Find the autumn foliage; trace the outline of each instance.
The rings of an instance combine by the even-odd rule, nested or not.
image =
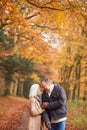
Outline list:
[[[0,97],[0,130],[21,130],[19,129],[26,130],[27,128],[28,120],[29,116],[29,112],[28,101],[27,99],[16,97],[8,96],[6,97]],[[86,119],[87,117],[85,116],[87,112],[87,104],[86,102],[82,102],[78,101],[80,102],[75,103],[77,102],[67,102],[68,110],[66,126],[66,130],[86,130],[87,126],[86,123],[87,125],[87,121]]]
[[[86,85],[87,79],[87,52],[86,54],[87,46],[86,44],[87,40],[87,14],[86,1],[84,0],[75,1],[75,0],[69,1],[71,0],[65,0],[61,1],[51,0],[42,1],[38,0],[1,0],[0,3],[0,68],[4,69],[4,75],[1,70],[1,78],[5,78],[5,87],[9,86],[10,93],[12,90],[12,86],[15,86],[15,90],[14,95],[17,95],[18,84],[21,84],[22,92],[23,90],[24,81],[28,78],[33,78],[35,82],[40,82],[41,76],[45,75],[51,78],[55,81],[61,83],[65,90],[69,99],[76,99],[80,98],[83,99],[87,99],[87,89]],[[4,64],[8,61],[9,57],[14,57],[15,55],[19,58],[20,56],[19,62],[22,63],[21,59],[27,60],[27,63],[21,68],[21,72],[18,71],[14,73],[10,74],[10,66],[7,68],[9,72],[5,69]],[[34,63],[34,67],[33,71],[31,62],[29,67],[32,72],[28,71],[27,70],[27,74],[24,74],[23,71],[26,67],[30,60]],[[4,76],[8,73],[10,77],[9,83],[7,82],[7,78]],[[16,71],[18,69],[17,63],[15,64]],[[1,85],[0,89],[2,89]]]
[[[27,110],[28,102],[27,100],[19,98],[7,97],[0,97],[0,129],[3,130],[16,130],[20,123],[20,120],[22,120],[23,112]],[[26,119],[27,121],[27,116]]]

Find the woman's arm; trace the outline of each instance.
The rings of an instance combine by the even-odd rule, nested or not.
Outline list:
[[[44,113],[44,109],[42,109],[38,101],[34,98],[32,98],[30,102],[30,111],[32,116],[35,116],[40,115],[43,111]]]

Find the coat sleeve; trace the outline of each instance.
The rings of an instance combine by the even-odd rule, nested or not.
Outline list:
[[[42,114],[42,119],[45,123],[50,122],[49,117],[47,111],[44,111]]]
[[[30,103],[30,111],[32,116],[36,116],[41,114],[41,113],[45,110],[41,108],[37,100],[33,98]]]

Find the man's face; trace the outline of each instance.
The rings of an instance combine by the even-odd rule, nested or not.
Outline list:
[[[47,83],[43,81],[42,83],[42,87],[45,91],[49,92],[50,90],[50,83]]]

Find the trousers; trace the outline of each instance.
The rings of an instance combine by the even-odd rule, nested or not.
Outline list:
[[[51,129],[49,130],[65,130],[66,122],[66,120],[61,122],[56,123],[52,123],[51,125]]]

